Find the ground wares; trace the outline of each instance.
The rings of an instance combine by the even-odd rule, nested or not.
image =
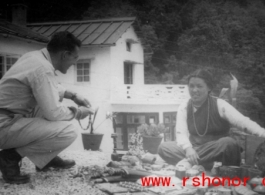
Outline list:
[[[231,178],[231,179],[236,177],[241,178],[241,168],[238,166],[221,166],[219,169],[219,175],[222,177],[227,177]]]
[[[251,179],[255,177],[262,177],[262,171],[261,171],[258,169],[253,168],[249,168],[248,171],[249,178]]]
[[[248,178],[249,176],[248,169],[253,167],[250,165],[242,165],[240,166],[241,168],[241,179],[244,180],[244,178]]]
[[[100,149],[101,142],[103,137],[103,134],[93,133],[94,134],[88,133],[82,133],[82,138],[84,149],[89,150],[96,151]]]

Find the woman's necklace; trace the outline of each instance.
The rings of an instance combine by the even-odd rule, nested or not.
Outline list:
[[[207,100],[208,102],[208,109],[207,120],[205,132],[202,134],[199,133],[197,128],[195,120],[194,111],[192,110],[193,119],[195,129],[198,135],[201,137],[205,136],[208,130],[209,120],[209,106],[210,108],[209,103],[209,96]],[[193,106],[193,102],[192,104],[192,108],[193,110],[193,107],[195,107],[197,110],[198,108],[194,106]]]

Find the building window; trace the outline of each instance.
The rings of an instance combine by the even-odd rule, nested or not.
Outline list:
[[[79,60],[77,63],[77,82],[89,82],[90,80],[90,60]]]
[[[5,54],[0,53],[0,80],[3,76],[18,59],[19,57],[19,55]]]
[[[132,63],[124,62],[124,84],[133,84],[133,65]]]
[[[127,40],[126,45],[126,51],[132,52],[131,51],[131,42],[128,42]]]

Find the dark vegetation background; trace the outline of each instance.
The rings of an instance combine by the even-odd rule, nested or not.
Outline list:
[[[45,0],[39,1],[19,0],[13,1],[1,0],[0,7],[0,18],[10,20],[11,16],[10,5],[13,3],[25,3],[28,7],[28,22],[62,21],[69,20],[79,20],[98,19],[114,17],[120,17],[137,16],[136,24],[138,32],[145,47],[145,84],[183,84],[188,74],[198,68],[209,68],[215,76],[216,86],[215,94],[218,95],[222,87],[229,87],[230,72],[237,77],[240,83],[239,90],[237,94],[238,104],[238,110],[264,126],[265,108],[265,17],[265,0],[77,0]]]

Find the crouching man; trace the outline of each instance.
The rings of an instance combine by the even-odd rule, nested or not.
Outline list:
[[[20,58],[6,73],[0,81],[0,168],[4,182],[17,184],[26,183],[30,181],[29,175],[20,173],[19,163],[23,157],[29,158],[36,166],[36,171],[45,171],[51,167],[67,169],[75,165],[75,161],[71,160],[64,160],[57,156],[62,151],[67,147],[75,140],[77,136],[76,132],[77,128],[71,122],[72,119],[82,119],[93,113],[88,100],[80,95],[64,89],[55,79],[55,71],[57,70],[65,74],[69,67],[76,64],[81,43],[74,35],[66,31],[62,31],[54,34],[51,39],[46,48],[40,50],[27,53]],[[63,98],[71,99],[80,107],[65,107],[61,102]]]

